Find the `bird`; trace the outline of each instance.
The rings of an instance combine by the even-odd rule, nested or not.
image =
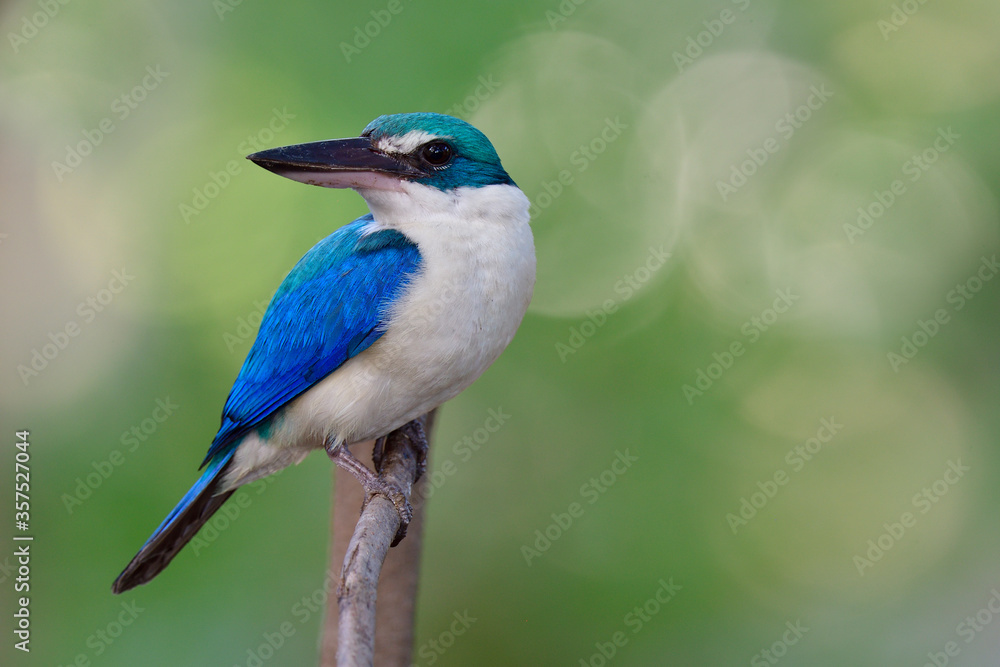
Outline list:
[[[300,462],[313,450],[324,449],[335,464],[354,474],[369,495],[381,493],[394,500],[405,522],[399,496],[351,453],[349,446],[383,437],[458,395],[492,365],[513,338],[527,310],[535,283],[536,262],[527,197],[509,176],[490,140],[470,123],[448,115],[422,112],[378,116],[357,137],[312,142],[264,150],[246,157],[271,172],[302,183],[355,190],[365,200],[370,212],[337,229],[309,250],[280,283],[263,316],[256,337],[223,407],[221,424],[202,463],[203,473],[115,580],[111,590],[117,594],[146,583],[159,574],[237,488]]]

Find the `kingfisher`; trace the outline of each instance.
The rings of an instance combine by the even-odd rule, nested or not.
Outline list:
[[[301,461],[312,450],[324,448],[330,458],[357,478],[369,496],[379,493],[391,498],[403,516],[402,498],[350,453],[350,445],[381,438],[453,398],[477,379],[498,357],[512,339],[528,307],[535,281],[535,252],[529,221],[529,201],[504,169],[493,145],[483,133],[463,120],[437,113],[407,113],[379,116],[356,138],[329,140],[268,149],[247,158],[267,170],[299,182],[333,188],[352,188],[365,199],[370,212],[338,229],[310,249],[283,280],[266,309],[255,340],[224,405],[220,426],[202,463],[203,473],[112,584],[113,593],[121,593],[156,577],[237,488]]]

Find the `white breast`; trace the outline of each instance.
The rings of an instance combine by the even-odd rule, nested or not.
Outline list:
[[[272,448],[286,450],[281,457],[299,459],[306,449],[320,447],[331,434],[350,444],[382,436],[459,394],[493,363],[513,337],[530,301],[535,279],[535,259],[526,198],[516,186],[504,185],[457,189],[447,193],[425,186],[406,183],[402,192],[361,191],[374,215],[376,227],[397,229],[417,244],[422,258],[421,269],[392,309],[388,330],[377,342],[289,404],[265,443],[255,437],[245,440],[236,458],[261,469]],[[245,476],[250,466],[239,465]]]

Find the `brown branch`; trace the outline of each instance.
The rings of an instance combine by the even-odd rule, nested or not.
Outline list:
[[[417,583],[419,573],[423,502],[417,502],[406,537],[396,548],[388,551],[400,524],[399,514],[392,502],[382,496],[373,497],[354,524],[364,497],[361,487],[351,475],[337,468],[335,483],[330,573],[343,563],[336,596],[328,598],[323,634],[321,665],[325,667],[348,667],[378,665],[382,667],[409,667],[412,656]],[[414,486],[419,448],[430,444],[420,441],[419,432],[410,423],[395,431],[387,438],[376,470],[384,480],[396,485],[407,499],[424,497],[425,476]],[[421,419],[426,434],[433,428],[434,411]],[[367,443],[354,448],[361,461],[370,449]],[[382,603],[376,608],[376,596]]]

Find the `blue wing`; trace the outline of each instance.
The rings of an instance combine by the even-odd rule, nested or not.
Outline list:
[[[221,426],[207,454],[203,465],[228,449],[242,435],[259,425],[279,408],[375,342],[384,332],[388,306],[402,293],[410,278],[420,267],[421,258],[417,246],[398,231],[379,230],[365,234],[365,227],[374,219],[368,214],[341,228],[315,246],[298,262],[279,287],[264,316],[255,342],[242,367],[224,407]]]

